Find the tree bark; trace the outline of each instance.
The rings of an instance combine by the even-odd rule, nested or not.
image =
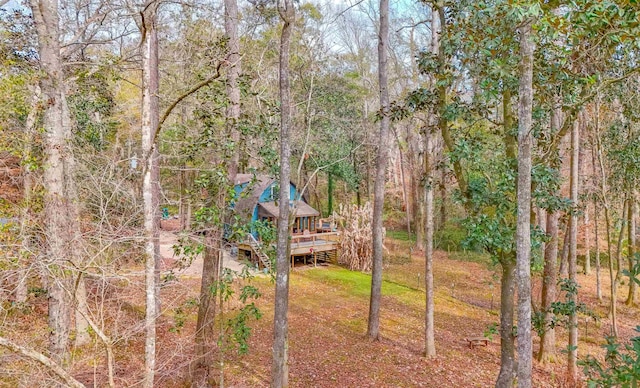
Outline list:
[[[501,285],[500,334],[501,344],[500,371],[496,383],[496,388],[513,388],[515,355],[513,322],[514,324],[514,306],[513,302],[515,285],[515,264],[512,258],[502,257],[500,262],[502,269]]]
[[[628,217],[626,216],[628,211],[629,198],[626,196],[623,203],[623,208],[621,214],[621,225],[616,247],[616,264],[617,270],[615,280],[616,286],[621,283],[622,277],[622,258],[623,244],[624,238],[626,234],[627,221]]]
[[[532,386],[532,347],[531,324],[531,275],[530,270],[531,242],[530,238],[531,220],[531,170],[532,162],[531,157],[532,137],[531,133],[532,121],[533,93],[532,79],[533,75],[533,59],[534,45],[532,41],[532,21],[526,21],[524,25],[520,27],[520,77],[518,114],[519,118],[518,139],[518,168],[517,201],[516,254],[518,293],[518,336],[517,340],[518,362],[518,386],[523,388]]]
[[[635,214],[636,205],[634,199],[634,193],[632,189],[629,195],[628,220],[628,269],[629,273],[633,273],[633,268],[636,262],[634,257],[635,253],[636,238],[635,229],[636,231]],[[634,306],[636,303],[636,283],[631,278],[629,281],[629,289],[627,298],[625,304],[629,306]]]
[[[277,230],[276,275],[275,305],[274,312],[274,337],[271,388],[277,388],[288,387],[288,305],[289,283],[289,254],[290,250],[289,239],[290,222],[289,217],[289,201],[290,167],[289,163],[290,151],[291,104],[289,72],[289,52],[292,32],[295,20],[295,10],[292,0],[279,0],[278,5],[278,10],[283,23],[281,35],[279,63],[281,125],[280,130],[280,141],[279,212]]]
[[[159,174],[158,153],[155,141],[159,123],[159,84],[158,61],[157,4],[156,0],[149,0],[140,14],[142,19],[140,26],[142,34],[142,123],[142,151],[146,158],[143,182],[144,223],[145,233],[145,286],[146,300],[145,323],[145,369],[143,387],[152,388],[154,384],[156,357],[156,319],[159,313],[159,267],[160,263],[159,246]]]
[[[590,233],[590,216],[589,211],[590,205],[589,201],[585,201],[584,210],[584,216],[583,220],[584,224],[584,244],[585,260],[583,268],[583,274],[590,275],[591,271],[591,259],[590,250],[591,246]],[[586,175],[585,167],[587,160],[585,147],[583,146],[580,151],[579,160],[579,176],[584,177],[582,182],[586,182]],[[582,129],[584,130],[585,127],[583,121],[583,125]],[[584,144],[586,144],[586,136],[583,138],[585,139]]]
[[[73,154],[70,147],[71,133],[71,117],[67,104],[61,55],[58,10],[58,0],[31,0],[30,4],[38,37],[38,51],[41,69],[44,74],[40,79],[40,87],[45,105],[43,120],[45,156],[43,178],[45,192],[44,197],[46,260],[40,263],[45,266],[44,270],[48,292],[49,349],[52,360],[59,364],[63,364],[68,355],[71,303],[68,290],[71,290],[71,278],[68,263],[74,263],[75,244],[74,240],[79,229],[76,217],[78,213],[75,198],[70,191],[74,186],[73,165]]]
[[[595,194],[593,197],[594,217],[594,240],[596,275],[596,295],[599,302],[602,302],[603,298],[602,296],[601,277],[600,251],[599,238],[599,202],[598,198]],[[595,135],[591,151],[592,161],[592,174],[594,182],[594,187],[597,186],[598,173],[597,172],[597,163],[596,152]]]
[[[563,241],[563,247],[561,252],[559,274],[559,278],[568,278],[568,268],[570,237],[571,224],[572,220],[570,216],[567,220]]]
[[[91,340],[89,333],[89,324],[85,318],[88,314],[87,295],[85,278],[83,274],[79,274],[78,277],[74,295],[76,303],[75,316],[76,337],[74,343],[76,347],[88,344]]]
[[[431,153],[432,149],[431,142],[431,135],[429,131],[425,131],[424,169],[425,179],[425,203],[424,207],[425,221],[425,286],[426,298],[425,321],[425,357],[432,357],[436,356],[435,338],[434,334],[435,330],[434,317],[434,290],[433,267],[433,245],[434,223],[433,178],[433,170],[431,158]]]
[[[551,361],[556,351],[555,346],[555,328],[551,327],[551,323],[553,319],[553,315],[551,311],[551,304],[556,301],[557,268],[556,268],[558,249],[558,225],[559,211],[547,212],[547,224],[546,228],[549,241],[545,244],[543,281],[542,296],[542,310],[544,314],[545,330],[543,331],[538,358],[541,361]]]
[[[579,154],[579,122],[577,118],[573,125],[571,136],[571,164],[570,187],[570,193],[573,209],[571,216],[571,221],[569,255],[568,265],[569,279],[577,287],[577,251],[577,232],[578,218],[576,209],[578,205],[578,182],[579,178],[578,174]],[[577,310],[570,313],[569,328],[568,372],[569,380],[576,383],[578,374],[577,366],[578,326]],[[576,293],[569,293],[569,301],[577,305],[577,288]]]
[[[617,324],[617,282],[614,276],[614,271],[612,249],[610,206],[608,199],[608,192],[606,171],[604,166],[602,145],[602,141],[599,128],[600,114],[600,99],[597,95],[595,106],[596,115],[595,126],[595,132],[597,152],[597,157],[600,174],[599,176],[600,180],[601,197],[603,202],[604,215],[605,219],[605,227],[607,242],[607,249],[609,261],[610,289],[610,305],[611,327],[611,335],[617,337],[618,333]]]
[[[400,140],[396,133],[396,140],[398,148],[399,158],[400,172],[400,176],[402,191],[405,214],[406,225],[408,236],[411,241],[411,230],[412,212],[411,205],[409,199],[405,176],[405,168],[404,157]]]
[[[438,230],[442,230],[446,227],[447,219],[447,215],[446,213],[448,196],[447,194],[446,177],[446,173],[447,169],[446,164],[443,159],[445,158],[444,151],[441,146],[439,153],[441,158],[441,162],[439,164],[440,168],[439,196],[441,201],[440,205],[440,209],[438,226]]]
[[[206,232],[204,244],[203,261],[203,266],[198,310],[195,335],[196,351],[198,359],[197,364],[198,369],[203,372],[202,381],[207,381],[210,375],[214,360],[212,352],[217,339],[215,323],[216,309],[216,296],[212,292],[212,287],[215,288],[219,279],[220,257],[219,240],[221,236],[218,228],[213,228]]]
[[[239,153],[240,139],[240,132],[238,129],[238,121],[240,117],[240,90],[238,80],[241,70],[241,61],[239,40],[238,33],[238,24],[239,20],[237,0],[224,0],[225,10],[225,34],[228,40],[227,45],[227,55],[226,59],[227,67],[227,77],[226,90],[229,101],[226,114],[226,121],[227,129],[233,144],[231,159],[228,170],[229,174],[230,184],[233,185],[239,168],[240,152]]]
[[[549,241],[545,244],[544,257],[544,267],[542,293],[542,309],[544,314],[545,328],[542,335],[538,359],[543,362],[552,360],[556,351],[555,328],[550,325],[553,318],[551,311],[551,305],[556,301],[558,272],[557,263],[558,255],[559,233],[559,225],[560,213],[557,208],[547,209],[546,222],[546,231]],[[561,112],[559,108],[553,107],[551,114],[551,128],[553,133],[557,133],[561,126]],[[559,149],[554,150],[555,154],[551,159],[552,161],[559,160]],[[558,162],[552,162],[551,166],[558,171],[560,167]]]
[[[371,289],[367,335],[372,340],[380,340],[379,330],[383,256],[383,215],[384,193],[386,178],[386,170],[389,155],[388,142],[390,123],[388,80],[387,67],[387,51],[389,47],[389,0],[380,0],[380,23],[378,41],[378,71],[381,114],[379,139],[376,163],[376,175],[374,186],[373,231],[373,248]]]
[[[591,274],[591,265],[590,261],[591,259],[590,250],[591,246],[590,233],[590,226],[589,205],[586,201],[584,212],[584,240],[585,258],[585,262],[583,272],[586,276]]]

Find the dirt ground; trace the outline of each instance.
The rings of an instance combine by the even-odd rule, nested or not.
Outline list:
[[[160,252],[163,262],[163,269],[167,270],[172,269],[181,278],[200,278],[202,271],[203,260],[202,255],[197,255],[187,266],[181,265],[190,261],[183,255],[175,255],[173,247],[179,243],[179,222],[177,219],[163,220],[161,224],[160,241]],[[225,250],[223,253],[223,266],[239,273],[245,265],[237,261],[235,257],[232,257],[229,251]]]
[[[499,271],[484,262],[461,261],[455,252],[437,252],[435,258],[435,310],[437,356],[431,359],[423,358],[425,296],[424,287],[424,259],[420,252],[410,251],[407,243],[388,239],[385,244],[394,257],[388,258],[385,265],[381,317],[381,340],[372,342],[365,337],[369,299],[370,275],[334,266],[297,266],[290,275],[289,330],[290,387],[492,387],[500,367],[500,348],[498,335],[493,335],[486,347],[468,348],[465,338],[480,337],[499,320]],[[136,275],[123,279],[115,278],[108,284],[89,284],[89,298],[92,309],[108,337],[113,340],[116,386],[128,387],[140,384],[144,365],[144,278]],[[157,324],[157,387],[189,387],[195,351],[194,336],[200,280],[201,258],[197,260],[175,279],[164,283],[161,290],[162,312]],[[235,349],[227,348],[224,353],[224,378],[226,387],[269,387],[273,333],[274,285],[267,275],[249,281],[263,294],[255,303],[263,315],[259,321],[250,320],[251,334],[246,355],[239,355]],[[608,315],[608,272],[601,273],[604,301],[599,303],[595,297],[595,274],[577,276],[581,286],[579,298],[599,315],[599,322],[580,320],[579,358],[588,353],[603,357],[601,346],[610,330]],[[37,349],[46,349],[46,297],[35,295],[30,311],[16,312],[2,329],[23,343]],[[0,387],[43,387],[55,385],[45,369],[8,354],[0,354]],[[106,387],[106,363],[102,343],[97,339],[87,347],[73,350],[71,373],[89,387]],[[566,357],[561,351],[568,344],[564,329],[557,329],[557,356],[554,362],[545,364],[534,362],[534,387],[570,387],[565,381]],[[623,305],[627,286],[621,286],[618,293],[619,303],[620,341],[628,341],[640,319],[640,309]],[[235,294],[218,314],[223,323],[236,316],[241,306]],[[171,265],[176,235],[166,230],[162,235],[162,254]],[[212,373],[219,379],[219,358],[212,366]],[[538,276],[534,282],[534,294],[539,294],[541,280]],[[220,349],[214,344],[211,350],[218,358]],[[229,340],[232,331],[226,331],[224,339]],[[539,338],[534,338],[534,351],[538,346]],[[225,260],[225,265],[235,265],[233,260]],[[11,385],[3,385],[2,381],[11,381]]]
[[[391,242],[386,245],[398,255],[406,254],[406,260],[399,263],[388,263],[385,268],[382,306],[381,341],[372,342],[365,338],[367,324],[369,275],[353,272],[334,266],[318,268],[298,267],[291,274],[289,314],[289,337],[290,385],[294,387],[492,387],[500,367],[499,336],[493,335],[488,346],[469,349],[465,338],[482,337],[489,327],[499,321],[499,281],[495,270],[486,264],[453,260],[444,252],[437,252],[435,260],[436,332],[437,357],[428,360],[422,357],[424,334],[424,260],[419,251],[410,256],[406,245]],[[265,387],[269,385],[273,328],[273,286],[267,278],[253,280],[264,296],[257,303],[263,314],[261,321],[253,322],[248,355],[240,356],[231,350],[226,353],[225,370],[225,385],[236,387]],[[598,303],[594,297],[595,275],[588,276],[580,275],[581,299],[592,307],[601,318],[598,323],[581,321],[579,354],[582,358],[587,353],[603,356],[601,346],[609,330],[605,303]],[[534,387],[569,387],[565,378],[565,355],[560,351],[568,345],[565,330],[558,328],[558,353],[554,362],[545,364],[534,362]],[[619,312],[621,340],[628,340],[634,333],[632,329],[640,320],[639,309],[621,306]],[[187,377],[185,372],[162,381],[163,386],[184,386]],[[603,270],[603,290],[607,287],[606,274]],[[540,293],[539,277],[533,291]],[[618,295],[622,299],[624,293],[622,286]],[[538,345],[538,338],[534,339],[534,350]]]

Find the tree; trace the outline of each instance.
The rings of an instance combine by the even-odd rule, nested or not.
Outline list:
[[[578,178],[579,132],[579,121],[575,120],[571,134],[571,167],[570,186],[571,200],[574,207],[571,212],[570,231],[569,266],[568,265],[569,281],[577,287],[577,282],[576,278],[577,272],[577,256],[576,252],[577,246],[577,229],[578,219],[576,207],[578,203]],[[577,358],[578,336],[578,311],[575,309],[571,311],[569,323],[568,367],[569,378],[571,382],[577,381]],[[569,293],[569,303],[577,304],[577,293]]]
[[[423,215],[424,213],[424,241],[425,263],[425,291],[426,295],[425,318],[425,356],[432,357],[436,355],[435,341],[434,312],[435,308],[434,297],[433,270],[433,244],[434,230],[433,171],[433,164],[431,134],[428,128],[424,128],[424,148],[423,152],[424,164],[424,184],[425,194]],[[436,9],[432,7],[431,25],[432,41],[432,45],[431,49],[433,53],[439,53],[438,28],[439,17],[436,17]]]
[[[144,204],[145,252],[145,289],[146,299],[145,322],[145,359],[144,386],[150,388],[154,386],[154,380],[156,364],[156,319],[159,313],[159,267],[160,263],[159,246],[159,171],[158,152],[156,142],[157,132],[159,128],[159,90],[158,41],[157,21],[158,17],[158,2],[154,0],[148,0],[145,4],[140,16],[139,28],[141,32],[142,82],[142,150],[144,157],[143,198]]]
[[[44,114],[45,142],[45,157],[44,184],[46,192],[44,197],[45,211],[46,249],[48,260],[44,262],[49,299],[50,354],[55,362],[63,365],[68,354],[71,305],[70,296],[67,292],[71,285],[68,264],[76,262],[78,245],[77,237],[79,233],[77,204],[73,200],[75,191],[73,154],[70,149],[71,129],[71,119],[67,103],[60,44],[58,9],[58,0],[32,0],[30,4],[36,25],[41,68],[44,74],[39,82],[43,100],[47,102]]]
[[[376,176],[374,184],[373,229],[373,262],[367,336],[372,340],[376,341],[380,339],[379,325],[383,262],[383,221],[384,191],[386,179],[386,170],[388,159],[388,143],[390,122],[388,80],[387,67],[387,52],[389,44],[389,0],[380,0],[379,12],[380,18],[380,25],[378,35],[378,71],[380,98],[380,127],[378,148],[376,162]]]
[[[288,316],[289,272],[289,259],[290,245],[289,241],[290,225],[289,208],[290,194],[289,190],[279,190],[279,212],[277,228],[276,265],[276,286],[274,316],[274,336],[271,383],[272,388],[288,387]],[[291,115],[289,53],[292,32],[295,20],[295,10],[292,0],[278,0],[278,12],[283,23],[281,34],[279,59],[280,120],[280,155],[279,188],[289,187],[290,181],[290,143]]]
[[[230,146],[221,146],[219,150],[212,151],[213,145],[217,143],[208,135],[207,148],[221,160],[208,161],[213,165],[226,167],[227,179],[216,180],[214,173],[212,179],[199,180],[209,182],[204,189],[208,191],[208,209],[213,216],[213,221],[204,222],[205,232],[202,275],[195,341],[197,345],[198,368],[205,373],[200,377],[204,381],[208,381],[213,360],[210,352],[217,340],[215,324],[216,314],[216,297],[223,301],[220,279],[224,269],[222,260],[224,224],[232,225],[232,214],[228,211],[230,202],[229,193],[233,188],[238,171],[240,134],[238,128],[238,123],[240,116],[240,93],[238,77],[241,69],[238,32],[238,9],[236,0],[225,0],[225,27],[226,49],[225,61],[226,67],[226,92],[228,104],[224,117],[225,125],[224,137],[231,140]],[[212,128],[204,130],[205,134],[216,130]],[[218,173],[224,174],[225,170]]]
[[[532,135],[533,79],[533,55],[532,26],[533,20],[526,18],[518,29],[520,33],[520,80],[518,114],[519,118],[518,141],[517,223],[516,232],[516,255],[518,294],[518,369],[517,374],[519,387],[532,387],[532,349],[531,326],[531,266],[530,262],[531,250],[531,173]]]

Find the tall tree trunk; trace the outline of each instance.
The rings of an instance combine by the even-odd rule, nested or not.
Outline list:
[[[514,294],[516,270],[515,255],[503,255],[499,258],[502,269],[501,288],[500,325],[501,349],[501,368],[495,386],[499,388],[512,386],[515,373],[515,340],[513,327],[514,319]],[[502,97],[503,101],[503,139],[507,160],[515,162],[516,158],[517,139],[512,135],[513,123],[513,119],[511,103],[511,92],[508,88],[504,88]]]
[[[408,235],[410,241],[411,237],[411,229],[412,211],[408,193],[407,188],[405,176],[404,157],[403,152],[401,146],[400,138],[396,135],[396,140],[399,154],[400,174],[403,198],[404,207],[406,218],[406,226]]]
[[[237,0],[224,0],[225,10],[225,34],[228,40],[227,45],[227,79],[226,90],[229,101],[226,114],[226,122],[227,130],[233,144],[231,159],[228,170],[229,174],[230,184],[233,186],[239,167],[240,154],[239,150],[240,144],[240,132],[238,129],[238,121],[240,117],[240,97],[239,78],[241,70],[241,61],[238,31],[239,18]]]
[[[571,164],[570,187],[570,197],[575,211],[578,205],[578,182],[579,178],[578,174],[579,142],[579,122],[577,118],[573,125],[571,136]],[[573,310],[570,315],[569,326],[568,374],[569,378],[572,382],[577,381],[577,357],[578,335],[578,324],[577,311]],[[570,281],[577,286],[577,251],[577,230],[578,220],[577,212],[572,210],[571,217],[570,242],[568,271]],[[577,306],[577,290],[576,293],[569,294],[569,301]]]
[[[434,223],[433,178],[433,170],[431,154],[432,149],[431,142],[431,135],[428,130],[425,130],[424,168],[425,180],[425,203],[424,207],[425,221],[425,285],[426,299],[425,322],[425,357],[432,357],[436,355],[435,340],[434,331],[435,333],[434,314],[434,291],[433,268],[433,245]]]
[[[591,259],[590,250],[591,246],[590,233],[590,216],[589,211],[590,205],[589,201],[585,201],[584,210],[584,244],[585,260],[583,268],[583,273],[586,275],[590,275],[591,271]],[[579,162],[579,176],[584,177],[582,182],[586,182],[587,178],[586,179],[587,174],[585,168],[587,162],[586,151],[584,146],[580,149]],[[584,120],[581,121],[582,125],[582,131],[585,127]],[[587,137],[585,135],[583,144],[586,144]]]
[[[89,332],[89,324],[85,317],[88,316],[87,294],[85,277],[81,274],[79,274],[77,280],[74,297],[76,302],[75,317],[75,329],[76,329],[74,345],[78,347],[90,343],[91,339]]]
[[[544,267],[542,291],[542,309],[544,316],[545,328],[542,335],[538,359],[543,362],[552,360],[556,352],[555,328],[551,324],[554,317],[551,311],[551,306],[556,300],[556,289],[558,274],[557,263],[558,255],[559,233],[559,223],[560,213],[558,209],[554,207],[547,210],[546,219],[546,231],[549,241],[545,244],[544,257]],[[552,132],[556,133],[560,130],[561,124],[561,112],[559,108],[553,107],[551,114],[551,126]],[[558,162],[553,162],[551,167],[558,171],[560,167]],[[559,150],[556,149],[554,157],[550,160],[559,160]]]
[[[572,220],[570,216],[567,220],[565,230],[563,241],[563,247],[561,252],[559,274],[559,278],[568,278],[568,266],[570,246],[570,236],[571,224]]]
[[[551,305],[556,299],[557,268],[556,268],[558,249],[558,223],[559,213],[558,210],[547,212],[547,220],[546,231],[549,241],[545,244],[543,284],[542,289],[542,310],[544,314],[545,329],[542,335],[538,357],[539,361],[551,361],[555,351],[555,329],[551,324],[554,317],[551,311]]]
[[[500,261],[502,269],[501,286],[500,332],[501,344],[500,371],[495,384],[496,388],[509,388],[513,387],[515,359],[514,332],[513,328],[514,318],[514,306],[513,302],[515,287],[515,264],[512,258],[503,256]]]
[[[594,217],[594,240],[596,275],[596,295],[599,302],[602,302],[601,274],[599,235],[599,202],[598,198],[595,194],[593,197]],[[594,187],[597,186],[598,175],[597,170],[597,163],[596,152],[595,135],[594,137],[591,150],[592,162],[592,174],[594,182]]]
[[[532,79],[533,75],[533,59],[534,45],[532,41],[532,21],[527,21],[520,29],[520,77],[518,114],[519,118],[518,139],[517,225],[516,230],[516,256],[518,292],[518,336],[517,340],[518,362],[518,386],[523,388],[532,386],[532,347],[531,324],[531,280],[530,267],[531,245],[530,235],[531,223],[531,150],[532,138],[531,134],[532,120],[533,93]]]
[[[30,4],[38,37],[38,51],[41,69],[44,75],[40,80],[40,87],[45,107],[43,121],[45,132],[44,147],[46,168],[43,174],[45,192],[44,197],[46,255],[47,261],[40,263],[48,267],[44,270],[48,296],[49,351],[52,359],[59,364],[63,364],[68,355],[71,304],[69,292],[71,285],[68,264],[74,262],[74,239],[79,228],[77,222],[77,205],[69,191],[70,186],[73,182],[73,154],[70,147],[71,133],[71,118],[67,104],[60,46],[60,38],[57,0],[31,0]]]
[[[422,141],[415,135],[414,131],[410,131],[412,134],[409,140],[409,146],[413,149],[412,156],[410,159],[412,163],[411,172],[412,185],[411,186],[413,200],[414,230],[416,237],[416,249],[422,251],[425,249],[425,228],[424,207],[421,200],[424,192],[425,187],[420,159],[421,152],[418,146]]]
[[[389,0],[380,0],[379,10],[380,14],[380,21],[378,47],[378,71],[381,113],[378,152],[376,160],[376,176],[374,184],[373,231],[373,248],[371,289],[367,335],[372,340],[379,340],[380,336],[379,331],[381,293],[383,262],[383,216],[384,194],[386,175],[386,170],[389,154],[388,140],[390,126],[387,63],[387,51],[389,47]]]
[[[596,113],[595,128],[595,132],[597,152],[597,158],[600,172],[599,176],[600,182],[601,196],[603,203],[605,222],[605,228],[607,243],[607,249],[609,261],[610,289],[610,306],[611,328],[611,335],[617,337],[618,333],[617,324],[617,283],[614,277],[614,270],[612,250],[610,207],[608,196],[607,178],[603,158],[602,142],[599,127],[600,109],[600,99],[597,95],[595,106]]]
[[[288,307],[289,285],[289,232],[290,228],[289,217],[289,192],[288,188],[290,183],[290,148],[291,106],[289,71],[289,54],[292,32],[295,20],[295,10],[292,0],[278,0],[278,10],[283,23],[281,34],[279,62],[281,127],[280,132],[280,146],[279,207],[279,213],[277,229],[276,276],[275,304],[274,313],[274,334],[271,387],[276,388],[288,387]]]
[[[447,170],[446,157],[442,143],[441,142],[438,153],[439,157],[439,162],[438,164],[440,173],[439,186],[440,207],[439,212],[439,221],[437,224],[437,229],[442,231],[445,227],[447,222],[447,202],[448,200],[446,176],[447,178]]]
[[[627,213],[628,211],[629,199],[626,195],[623,204],[623,208],[621,214],[621,224],[616,247],[616,267],[617,272],[615,277],[616,285],[620,284],[622,279],[622,261],[623,241],[626,234],[627,218]]]
[[[594,235],[595,239],[594,244],[595,254],[596,276],[596,295],[599,302],[602,302],[601,271],[600,255],[599,238],[599,224],[598,226],[599,218],[599,210],[598,206],[597,199],[594,198]]]
[[[586,276],[591,274],[591,265],[590,261],[591,259],[590,250],[591,246],[590,233],[590,223],[589,208],[589,204],[590,203],[586,202],[584,212],[584,240],[585,258],[585,262],[583,272]]]
[[[217,339],[215,323],[216,309],[216,296],[212,291],[212,287],[216,287],[217,282],[219,278],[220,258],[219,240],[221,236],[218,228],[212,228],[212,230],[207,231],[204,242],[203,263],[200,294],[196,326],[195,338],[197,355],[197,367],[202,374],[198,376],[198,380],[195,384],[206,385],[211,375],[214,359],[212,352]]]
[[[200,293],[200,300],[197,318],[195,338],[196,346],[198,375],[195,383],[201,385],[207,385],[212,375],[212,367],[214,363],[213,350],[217,340],[215,321],[216,317],[216,296],[222,296],[211,291],[216,289],[219,281],[222,268],[222,245],[223,230],[220,224],[210,223],[204,239],[203,266]],[[225,114],[226,134],[231,140],[232,144],[229,155],[225,155],[228,175],[228,186],[233,187],[239,167],[240,153],[240,134],[238,130],[238,121],[240,114],[240,92],[238,82],[240,67],[239,41],[237,32],[238,18],[237,0],[225,0],[225,34],[227,38],[226,71],[227,76],[226,85],[226,92],[229,103]],[[222,210],[227,208],[226,203],[226,189],[218,188],[219,194],[211,201],[210,205]],[[224,360],[222,350],[220,356],[220,367],[222,367]],[[228,215],[223,213],[222,219],[228,223]]]
[[[146,331],[145,340],[145,362],[144,387],[149,388],[154,386],[156,358],[156,319],[159,312],[159,267],[160,263],[159,246],[159,174],[158,153],[155,141],[159,120],[159,84],[158,61],[157,4],[156,0],[150,0],[145,5],[144,9],[141,13],[142,18],[140,27],[142,32],[142,126],[142,152],[146,159],[143,180],[144,223],[146,244],[145,249],[145,285],[146,301],[145,324]]]
[[[628,269],[629,273],[633,273],[633,269],[636,262],[635,257],[636,233],[636,229],[635,214],[636,204],[634,200],[634,193],[632,189],[629,195],[628,222]],[[630,306],[634,306],[636,303],[636,283],[630,278],[628,296],[625,303]]]

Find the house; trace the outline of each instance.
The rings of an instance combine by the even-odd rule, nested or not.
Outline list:
[[[312,259],[315,264],[319,260],[335,260],[337,253],[337,232],[320,227],[323,225],[319,212],[307,203],[294,183],[290,183],[288,188],[290,201],[289,202],[290,210],[294,216],[293,219],[291,241],[291,253],[292,267],[297,260],[305,262]],[[279,204],[278,181],[274,178],[265,175],[237,174],[234,184],[234,188],[237,198],[233,205],[236,213],[242,217],[248,222],[267,221],[276,225],[279,213]],[[252,261],[269,267],[269,260],[263,250],[259,234],[253,229],[245,241],[238,244],[239,254],[244,255]]]

